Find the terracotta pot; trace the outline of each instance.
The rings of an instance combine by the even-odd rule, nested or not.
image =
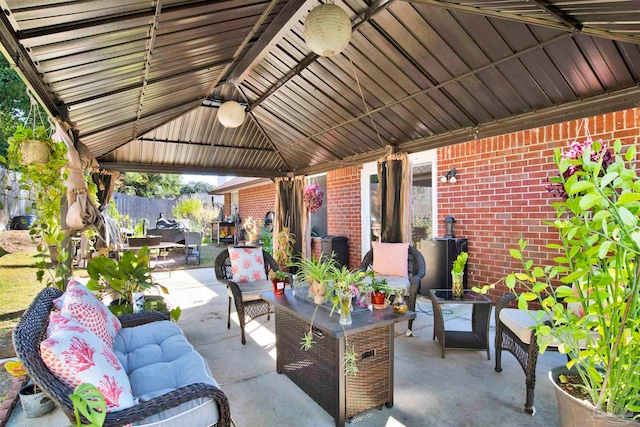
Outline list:
[[[560,366],[549,371],[549,378],[552,382],[558,403],[559,427],[607,427],[614,426],[618,427],[635,426],[639,426],[638,422],[621,418],[597,409],[588,402],[574,397],[566,392],[556,384],[560,375],[577,374],[577,370],[574,369],[570,370],[563,366]]]
[[[371,297],[371,300],[372,304],[381,305],[383,305],[386,297],[386,292],[374,291]]]
[[[286,285],[286,281],[282,279],[273,279],[272,281],[273,291],[275,295],[280,295],[284,294],[285,287]]]

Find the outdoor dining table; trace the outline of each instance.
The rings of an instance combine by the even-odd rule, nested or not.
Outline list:
[[[156,245],[150,245],[146,246],[150,251],[150,261],[152,257],[155,261],[154,268],[157,267],[169,273],[169,277],[171,277],[171,272],[166,264],[166,259],[167,253],[169,249],[178,248],[184,248],[184,245],[182,244],[171,242],[161,242]],[[137,252],[145,246],[132,246],[125,244],[122,251],[131,250],[137,253]],[[161,264],[157,261],[160,256],[163,260],[163,264]]]

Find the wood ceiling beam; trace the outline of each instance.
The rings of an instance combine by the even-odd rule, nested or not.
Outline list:
[[[412,153],[451,145],[525,130],[549,125],[622,110],[640,106],[640,84],[631,87],[610,93],[595,96],[503,119],[496,120],[473,127],[469,127],[438,135],[406,141],[399,144],[398,150]],[[358,165],[375,160],[387,152],[383,149],[348,157],[339,161],[331,162],[295,171],[296,174],[314,174],[354,165]]]
[[[568,37],[573,36],[574,33],[563,33],[549,39],[503,57],[498,60],[491,62],[443,82],[411,94],[402,98],[375,108],[352,118],[332,126],[328,128],[287,144],[283,149],[286,149],[334,130],[363,119],[367,118],[371,115],[387,109],[433,91],[438,90],[446,86],[481,72],[487,69],[493,68],[500,64],[517,58],[531,51],[539,49],[547,45]]]
[[[288,0],[277,16],[254,44],[250,50],[234,68],[227,78],[227,82],[235,84],[236,86],[240,85],[258,63],[264,59],[269,53],[302,17],[317,0]],[[271,3],[277,3],[277,0],[275,0]]]
[[[257,107],[281,87],[294,77],[301,73],[305,69],[320,57],[314,52],[310,53],[286,74],[276,82],[263,94],[255,101],[250,106],[248,111],[251,111]],[[375,17],[379,13],[387,9],[396,0],[377,0],[365,11],[352,20],[352,33],[356,31],[359,27]]]
[[[563,31],[570,31],[579,32],[588,35],[614,40],[633,43],[640,44],[640,36],[621,34],[598,29],[588,26],[583,26],[579,29],[576,27],[569,27],[565,22],[560,23],[538,18],[531,17],[510,13],[496,11],[479,7],[463,5],[435,0],[401,0],[411,3],[423,4],[440,7],[447,9],[475,14],[528,24],[536,25]]]
[[[211,167],[205,167],[189,165],[162,165],[131,163],[109,162],[100,162],[100,167],[104,169],[126,172],[155,173],[178,174],[182,173],[199,174],[232,175],[250,177],[265,177],[269,178],[282,176],[286,176],[287,172],[258,170],[259,169],[244,169]]]

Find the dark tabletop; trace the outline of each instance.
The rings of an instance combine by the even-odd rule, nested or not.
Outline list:
[[[436,299],[439,303],[445,303],[452,302],[464,304],[485,303],[490,303],[491,305],[492,301],[484,295],[480,294],[468,289],[464,290],[464,297],[454,298],[452,296],[452,291],[449,289],[431,289],[430,292],[435,295]]]
[[[401,314],[393,313],[391,306],[384,310],[378,310],[358,312],[352,312],[352,324],[343,326],[348,336],[350,335],[408,320],[415,319],[416,313],[411,311]],[[283,309],[304,320],[310,322],[314,312],[316,305],[295,297],[290,289],[287,289],[283,295],[276,295],[272,292],[266,292],[261,294],[263,299],[272,303],[278,308]],[[313,325],[324,332],[336,338],[344,335],[343,330],[339,322],[340,315],[337,310],[331,315],[329,311],[319,307],[316,313],[315,320]]]

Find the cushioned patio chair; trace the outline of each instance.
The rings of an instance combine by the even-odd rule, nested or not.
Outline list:
[[[526,392],[526,401],[524,407],[526,412],[535,415],[536,411],[533,404],[536,375],[536,367],[539,350],[535,328],[536,322],[529,311],[505,307],[517,298],[514,294],[506,294],[500,299],[495,308],[495,323],[496,327],[495,342],[495,372],[502,372],[501,357],[502,350],[507,350],[513,354],[525,372]],[[546,350],[550,351],[557,351],[557,346],[550,345]]]
[[[426,271],[426,267],[424,258],[420,252],[409,244],[408,249],[408,280],[403,278],[392,276],[376,276],[376,278],[382,278],[387,279],[388,285],[392,287],[405,287],[406,300],[409,310],[415,311],[416,301],[417,296],[421,280],[425,275]],[[362,261],[360,270],[365,272],[373,268],[374,256],[374,251],[372,248],[365,256]],[[409,332],[412,330],[413,320],[409,320],[408,325]]]
[[[261,299],[260,293],[272,291],[272,282],[268,279],[270,271],[279,271],[279,267],[274,259],[270,254],[263,250],[262,251],[265,272],[267,280],[257,280],[249,282],[239,283],[233,281],[233,276],[232,265],[228,249],[226,249],[218,255],[215,261],[215,272],[217,280],[226,285],[228,294],[228,311],[227,326],[230,330],[231,321],[230,320],[232,299],[234,301],[240,324],[242,345],[246,344],[245,331],[245,326],[247,322],[245,318],[248,317],[250,321],[264,315],[269,319],[270,314],[275,312],[274,307],[267,302]],[[245,249],[258,249],[254,247],[242,246],[238,246],[234,248]],[[286,280],[290,287],[293,282],[291,274]]]

